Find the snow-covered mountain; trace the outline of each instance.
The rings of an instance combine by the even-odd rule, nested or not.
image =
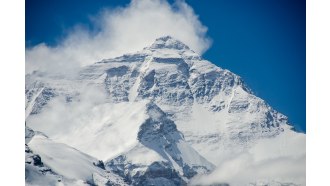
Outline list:
[[[106,59],[78,70],[77,76],[36,72],[26,75],[26,124],[30,129],[26,131],[28,154],[28,159],[36,154],[51,173],[44,174],[49,180],[66,179],[72,182],[81,180],[87,184],[102,185],[106,184],[151,185],[187,185],[193,177],[211,173],[232,154],[239,154],[251,148],[262,139],[276,139],[288,134],[305,139],[305,135],[295,132],[285,116],[271,108],[264,100],[255,96],[239,76],[227,70],[221,68],[203,59],[186,45],[169,36],[159,38],[150,46],[138,52],[111,59]],[[33,175],[39,173],[37,169],[31,169],[31,163],[26,166],[26,171],[38,173],[26,174],[26,182],[33,180],[36,185],[39,178]],[[98,159],[104,161],[104,167],[93,166]],[[32,130],[39,131],[38,135],[32,134]]]

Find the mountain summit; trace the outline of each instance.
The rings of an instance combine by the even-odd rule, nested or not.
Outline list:
[[[155,42],[148,48],[150,49],[154,49],[154,50],[158,49],[162,49],[167,48],[167,49],[184,50],[189,50],[189,47],[183,43],[175,39],[170,36],[166,36],[156,39]]]
[[[263,100],[255,95],[238,75],[221,68],[202,58],[183,43],[169,36],[157,38],[154,43],[140,51],[111,59],[106,59],[89,66],[81,68],[76,78],[56,77],[34,73],[26,76],[26,125],[32,130],[42,132],[46,137],[33,137],[26,145],[36,155],[57,175],[70,180],[81,181],[87,184],[112,183],[134,185],[187,185],[191,179],[211,172],[231,156],[245,152],[262,139],[276,139],[282,136],[293,136],[302,135],[293,131],[287,117],[276,111]],[[53,163],[62,156],[47,146],[56,143],[57,150],[74,148],[74,154],[62,154],[73,161],[81,161],[89,169],[78,176],[64,171],[60,164]],[[31,176],[25,180],[32,184],[38,182],[39,178]],[[29,165],[25,169],[39,171]],[[53,176],[48,179],[49,183],[54,180]],[[82,168],[77,165],[73,170]]]

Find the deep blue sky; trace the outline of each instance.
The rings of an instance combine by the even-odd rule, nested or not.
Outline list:
[[[264,99],[275,109],[289,117],[290,122],[302,131],[306,131],[306,20],[306,2],[302,0],[212,0],[187,0],[188,4],[192,6],[202,23],[208,27],[208,34],[213,41],[212,47],[202,56],[206,59],[241,76],[256,95]],[[89,16],[97,14],[102,8],[126,5],[130,0],[109,1],[105,0],[48,0],[26,0],[26,47],[32,46],[41,42],[54,46],[65,35],[69,28],[78,23],[90,28]]]

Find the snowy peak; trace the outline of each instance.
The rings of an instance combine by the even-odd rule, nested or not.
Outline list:
[[[167,49],[184,50],[189,50],[189,47],[180,41],[173,38],[174,37],[169,36],[165,36],[157,39],[155,41],[149,48],[150,49],[163,49],[167,48]]]
[[[157,105],[153,103],[149,103],[147,106],[147,113],[149,117],[140,127],[140,130],[138,134],[138,138],[140,142],[146,146],[150,146],[152,148],[164,147],[168,145],[172,145],[176,143],[180,140],[184,140],[182,134],[178,131],[174,122],[167,117],[166,116],[166,115]],[[151,146],[156,145],[153,147]]]
[[[153,44],[138,52],[104,60],[81,69],[77,78],[63,78],[34,74],[26,77],[26,125],[34,130],[26,129],[26,141],[35,153],[39,153],[45,164],[54,169],[50,161],[33,144],[42,143],[45,148],[60,142],[77,149],[83,153],[74,153],[82,157],[88,154],[102,160],[107,160],[106,167],[124,179],[127,184],[148,185],[181,185],[196,175],[208,173],[234,153],[243,152],[259,140],[266,139],[271,139],[291,129],[286,117],[273,109],[263,100],[254,95],[239,76],[212,63],[203,59],[186,45],[170,36],[166,36],[157,39]],[[77,179],[102,181],[107,175],[99,177],[89,173]],[[34,134],[33,130],[42,132],[50,139],[35,138],[30,142]],[[91,170],[97,170],[103,174],[104,170],[91,166]],[[52,122],[48,118],[54,118],[54,114],[60,119]],[[69,148],[63,147],[60,151],[65,152]],[[90,165],[92,161],[87,161],[86,165]]]
[[[177,130],[176,124],[171,120],[165,112],[154,103],[152,102],[146,104],[146,113],[148,117],[146,119],[141,125],[137,136],[139,143],[134,148],[113,159],[106,163],[106,167],[122,176],[133,185],[154,185],[152,184],[148,184],[160,179],[166,182],[164,185],[185,185],[182,179],[187,180],[198,174],[204,174],[209,172],[215,168],[215,166],[203,157],[185,141],[183,134]],[[147,157],[147,160],[143,160]],[[123,170],[129,170],[129,172]],[[180,184],[176,182],[182,182]]]
[[[190,60],[192,59],[199,60],[202,58],[201,57],[187,46],[187,45],[180,41],[170,36],[164,36],[166,37],[161,37],[155,40],[153,44],[148,47],[145,48],[141,51],[136,53],[140,53],[140,55],[146,55],[154,58],[156,62],[171,63],[180,62],[178,61],[186,60]]]

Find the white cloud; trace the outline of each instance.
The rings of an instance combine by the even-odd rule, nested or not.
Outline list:
[[[272,183],[269,185],[278,185],[277,182],[286,183],[293,183],[301,185],[305,185],[306,183],[305,176],[306,178],[306,143],[304,134],[298,134],[291,131],[288,131],[274,138],[261,140],[251,148],[238,154],[232,154],[230,158],[217,166],[216,170],[210,174],[205,176],[197,177],[192,181],[192,185],[207,185],[219,183],[228,183],[232,186],[238,186],[247,185],[250,183],[257,183],[263,185],[260,183]]]
[[[75,70],[78,67],[94,63],[95,62],[107,58],[115,57],[125,53],[134,52],[140,50],[146,46],[150,45],[156,38],[167,35],[170,35],[184,42],[195,51],[200,54],[206,51],[210,45],[210,39],[206,37],[207,28],[200,22],[198,17],[190,6],[183,1],[178,0],[172,5],[164,0],[133,0],[130,4],[124,7],[110,10],[104,10],[97,16],[92,19],[95,27],[97,27],[98,32],[82,28],[77,26],[64,40],[54,47],[50,47],[43,43],[31,48],[26,49],[26,73],[30,73],[34,70],[39,70],[51,72],[59,72]]]
[[[64,96],[55,97],[46,104],[40,113],[28,117],[26,121],[27,126],[36,131],[40,131],[56,142],[64,143],[96,158],[104,161],[113,158],[127,150],[133,147],[137,144],[137,136],[140,125],[146,120],[145,109],[146,101],[134,102],[124,102],[115,104],[107,101],[107,96],[104,88],[93,85],[81,85],[75,89],[80,93],[69,103]]]

